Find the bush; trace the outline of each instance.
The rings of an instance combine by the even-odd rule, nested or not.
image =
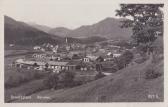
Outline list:
[[[54,73],[51,74],[43,81],[44,85],[48,88],[54,88],[54,89],[58,88],[57,85],[58,87],[58,83],[59,77],[58,79],[58,74]]]
[[[134,61],[135,62],[139,64],[140,64],[146,61],[148,59],[144,57],[140,58],[139,58]]]
[[[123,69],[125,65],[124,58],[123,60],[121,56],[120,58],[115,58],[114,61],[116,65],[118,70],[122,69],[122,67]]]
[[[137,46],[137,50],[141,53],[146,53],[148,50],[148,46],[145,44],[139,44],[141,45]]]
[[[127,50],[127,51],[124,52],[121,57],[125,57],[122,59],[125,59],[125,64],[129,64],[133,58],[134,57],[132,52],[131,52]]]
[[[127,50],[127,51],[124,52],[119,58],[115,58],[114,61],[117,66],[119,70],[127,66],[132,60],[134,56],[133,57],[133,53]]]
[[[99,79],[105,76],[102,72],[100,72],[95,76],[95,80]]]
[[[100,64],[96,64],[96,71],[100,72],[100,70],[101,72],[103,67],[102,64],[98,63]]]
[[[158,77],[162,75],[161,73],[156,71],[152,68],[152,67],[148,69],[145,73],[145,78],[148,79],[153,79]]]
[[[75,86],[78,84],[82,84],[80,83],[78,83],[74,81],[75,74],[76,73],[63,71],[59,73],[60,74],[53,73],[48,76],[43,82],[46,87],[49,88],[55,88],[53,89],[63,88]]]
[[[60,75],[60,82],[62,83],[63,87],[70,87],[74,86],[74,82],[75,74],[74,72],[69,72],[63,71]]]

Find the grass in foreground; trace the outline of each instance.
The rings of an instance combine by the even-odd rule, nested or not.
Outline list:
[[[159,77],[152,79],[146,79],[145,77],[145,73],[148,69],[149,66],[153,66],[156,71],[164,73],[163,72],[163,60],[161,60],[157,63],[153,65],[152,64],[151,60],[149,60],[143,63],[128,67],[117,72],[113,75],[107,76],[101,79],[76,87],[68,89],[64,89],[53,91],[55,90],[47,90],[35,93],[31,95],[33,99],[29,100],[19,100],[14,102],[153,102],[157,101],[158,102],[163,101],[163,75]],[[40,100],[35,97],[39,95],[51,97],[49,98],[51,99],[46,99]],[[155,96],[153,97],[150,96]]]

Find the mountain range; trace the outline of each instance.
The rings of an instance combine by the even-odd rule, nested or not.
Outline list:
[[[56,28],[51,29],[47,32],[50,34],[57,35],[64,37],[74,37],[72,36],[68,36],[71,31],[73,31],[73,30],[63,27],[58,27]]]
[[[56,28],[49,30],[49,32],[48,33],[56,35],[60,35],[65,37],[65,36],[69,37],[73,37],[77,38],[76,37],[80,38],[89,37],[95,36],[102,37],[110,39],[126,39],[130,38],[130,37],[132,33],[131,29],[129,28],[122,29],[120,26],[121,26],[121,21],[126,20],[124,19],[107,18],[103,20],[92,25],[84,25],[80,27],[73,30],[68,29],[63,27]]]
[[[27,23],[19,21],[17,21],[14,19],[10,17],[6,16],[4,16],[4,21],[5,19],[4,26],[5,40],[5,44],[9,44],[28,45],[37,45],[41,44],[46,43],[56,44],[65,43],[65,37],[67,37],[69,38],[69,42],[74,43],[74,42],[81,43],[92,43],[102,41],[108,39],[129,39],[131,34],[131,29],[121,29],[120,26],[121,25],[120,21],[125,20],[123,19],[107,18],[99,22],[92,25],[90,25],[82,26],[73,30],[66,28],[62,27],[52,28],[44,25],[40,25],[32,23]]]
[[[56,44],[54,43],[59,43],[63,42],[63,39],[61,37],[54,35],[52,35],[37,29],[32,27],[27,24],[23,22],[17,21],[7,16],[5,16],[4,19],[5,20],[4,25],[4,34],[5,34],[4,38],[5,44],[11,44],[28,45],[36,45],[41,44],[45,42],[53,43]]]
[[[124,19],[118,19],[109,17],[96,23],[91,25],[84,25],[75,29],[70,29],[63,27],[59,27],[48,29],[47,29],[47,33],[55,35],[58,35],[62,37],[69,37],[78,38],[95,37],[102,37],[110,39],[129,39],[132,33],[132,30],[129,28],[122,29],[120,26],[121,26],[121,21],[126,20]],[[46,26],[38,25],[31,25],[34,27],[40,30],[45,31],[44,29],[46,29]]]
[[[31,22],[30,23],[26,23],[33,27],[40,30],[45,32],[48,33],[52,28],[45,25],[41,25]]]

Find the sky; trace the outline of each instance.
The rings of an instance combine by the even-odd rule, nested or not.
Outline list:
[[[50,27],[66,27],[72,29],[74,29],[81,26],[82,25],[90,25],[102,20],[108,17],[116,17],[115,14],[115,10],[120,8],[119,7],[119,3],[115,2],[111,2],[114,0],[2,0],[3,12],[6,15],[15,19],[16,20],[21,21],[34,23],[42,25],[46,25]]]

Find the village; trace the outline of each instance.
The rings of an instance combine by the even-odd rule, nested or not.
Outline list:
[[[54,45],[47,43],[44,44],[40,46],[34,46],[32,49],[41,53],[36,53],[29,55],[25,55],[24,58],[19,58],[14,61],[12,65],[14,67],[21,68],[38,70],[43,71],[50,71],[58,73],[63,70],[68,71],[90,71],[90,72],[94,71],[98,71],[98,67],[101,63],[101,70],[106,71],[114,72],[117,71],[116,64],[115,66],[114,60],[115,58],[120,57],[123,52],[129,49],[126,49],[122,47],[109,44],[108,45],[104,47],[101,43],[88,44],[72,43],[68,43],[68,39],[66,37],[66,44],[58,45]]]

